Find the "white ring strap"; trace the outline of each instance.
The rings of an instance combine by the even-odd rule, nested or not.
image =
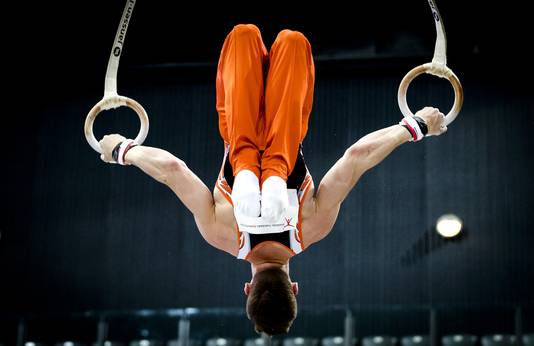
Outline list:
[[[99,144],[93,133],[93,124],[96,117],[101,111],[117,108],[122,106],[126,106],[132,109],[138,114],[141,125],[140,131],[135,139],[136,143],[142,144],[147,137],[149,126],[149,122],[147,114],[143,107],[136,101],[127,97],[118,95],[117,90],[117,72],[126,34],[136,0],[127,0],[116,35],[108,63],[106,72],[104,97],[90,110],[86,118],[84,128],[85,137],[92,148],[101,154],[101,149]]]
[[[427,0],[431,8],[436,28],[436,41],[433,59],[431,63],[427,63],[416,67],[407,73],[399,85],[398,94],[398,101],[401,112],[406,117],[414,116],[407,103],[406,98],[408,87],[414,78],[423,73],[431,74],[439,77],[448,79],[452,85],[454,90],[455,96],[453,107],[445,117],[444,121],[445,125],[449,125],[458,116],[463,104],[463,89],[458,78],[451,69],[446,66],[447,61],[446,54],[446,37],[444,25],[434,0]]]
[[[441,17],[434,0],[428,0],[429,5],[431,8],[433,17],[435,22],[436,30],[436,41],[433,59],[432,60],[432,64],[446,66],[447,62],[446,53],[446,37],[444,25]]]
[[[127,0],[115,38],[114,42],[108,63],[105,80],[105,86],[104,99],[108,96],[112,96],[117,94],[117,72],[126,34],[136,0]]]

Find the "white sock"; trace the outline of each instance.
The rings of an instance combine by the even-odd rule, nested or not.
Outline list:
[[[289,204],[287,192],[287,183],[281,178],[277,176],[271,176],[264,181],[261,194],[261,216],[269,219],[278,220],[285,214]]]
[[[250,170],[241,170],[235,177],[232,189],[232,200],[235,213],[251,217],[259,217],[261,209],[260,199],[261,199],[258,177]]]

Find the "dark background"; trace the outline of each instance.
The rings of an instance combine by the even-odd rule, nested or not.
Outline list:
[[[135,168],[105,165],[86,143],[82,129],[86,113],[101,98],[108,57],[124,1],[93,1],[89,2],[43,2],[16,5],[3,11],[14,22],[4,24],[4,112],[1,125],[4,148],[1,173],[0,311],[13,313],[180,307],[240,307],[244,305],[243,283],[250,278],[249,265],[210,247],[197,232],[192,216],[171,192]],[[445,136],[404,145],[364,177],[345,201],[332,234],[291,261],[291,277],[300,283],[299,304],[312,309],[332,305],[383,307],[398,305],[473,306],[528,305],[534,303],[533,204],[534,155],[531,56],[529,52],[528,13],[520,2],[440,1],[439,5],[448,35],[448,63],[463,83],[465,94],[464,108]],[[146,145],[164,148],[184,160],[210,188],[214,186],[223,152],[215,108],[215,77],[218,54],[226,35],[236,23],[256,23],[268,47],[280,29],[289,28],[303,32],[311,42],[316,60],[316,92],[304,154],[316,184],[348,147],[366,133],[396,123],[401,117],[396,101],[397,86],[408,69],[431,60],[435,36],[434,24],[426,0],[394,2],[254,3],[212,4],[205,2],[184,5],[174,2],[138,0],[123,51],[118,78],[118,92],[142,102],[151,120]],[[424,76],[413,83],[408,97],[412,110],[430,104],[447,111],[453,103],[452,89],[445,80]],[[134,113],[123,109],[105,113],[95,122],[96,137],[115,132],[134,138],[138,124]],[[433,234],[435,219],[448,211],[458,214],[467,226],[464,236],[454,241],[442,241]]]

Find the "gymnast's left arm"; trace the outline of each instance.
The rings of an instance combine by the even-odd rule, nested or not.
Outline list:
[[[384,160],[391,152],[402,144],[416,138],[408,123],[408,126],[394,125],[371,133],[363,137],[347,149],[344,154],[327,173],[319,184],[315,200],[315,213],[318,217],[330,215],[337,215],[340,205],[364,173]],[[414,119],[419,118],[427,128],[428,135],[440,135],[447,129],[443,122],[444,116],[438,109],[427,107],[416,113]]]
[[[106,162],[116,162],[126,165],[133,165],[139,168],[148,175],[169,187],[193,214],[202,234],[208,242],[215,236],[212,234],[206,234],[205,230],[210,229],[215,220],[215,210],[213,197],[210,190],[206,186],[187,166],[184,162],[170,153],[162,149],[137,145],[133,146],[123,145],[131,141],[119,135],[113,134],[105,136],[100,142],[103,153],[101,159]],[[113,159],[113,152],[119,152],[116,155],[118,160]]]

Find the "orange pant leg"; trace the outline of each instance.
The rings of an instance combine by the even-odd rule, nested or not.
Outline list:
[[[265,132],[266,148],[261,159],[261,182],[265,181],[269,176],[279,176],[285,180],[294,168],[300,144],[305,137],[308,129],[308,119],[312,108],[315,70],[310,44],[304,35],[297,31],[283,30],[277,37],[270,51],[270,64],[267,78],[265,94]]]
[[[229,159],[235,175],[241,170],[246,169],[250,170],[260,177],[260,150],[264,145],[263,129],[265,125],[263,113],[264,105],[264,89],[263,68],[268,58],[267,51],[263,43],[259,29],[255,25],[236,25],[226,38],[219,59],[216,85],[217,101],[217,110],[219,114],[219,128],[222,138],[230,147]]]

